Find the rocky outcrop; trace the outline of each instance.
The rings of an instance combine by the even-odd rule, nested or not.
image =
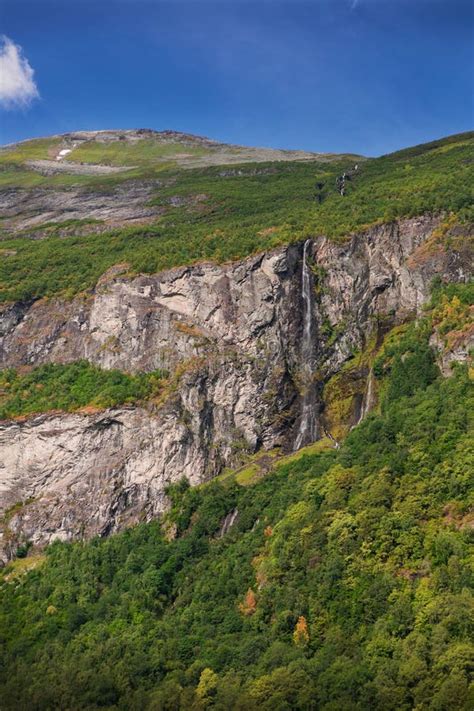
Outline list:
[[[93,293],[82,295],[71,301],[47,299],[4,307],[0,314],[0,367],[71,361],[83,358],[107,368],[119,368],[129,371],[174,368],[179,361],[207,353],[210,348],[235,348],[248,354],[273,357],[283,354],[293,368],[298,361],[303,323],[301,276],[303,244],[296,244],[228,265],[203,264],[175,269],[156,275],[144,275],[131,279],[125,274],[126,266],[113,268],[102,277]],[[316,292],[313,308],[318,365],[322,355],[328,367],[361,346],[375,318],[400,318],[419,313],[428,296],[432,277],[438,275],[448,280],[465,280],[469,257],[454,251],[437,253],[415,268],[408,266],[408,261],[424,243],[439,222],[437,218],[425,217],[377,227],[340,245],[322,237],[312,242],[309,256],[313,269],[313,282]],[[328,339],[334,342],[330,354],[325,346]],[[331,338],[325,337],[323,325],[331,330]]]
[[[8,557],[24,539],[41,545],[55,538],[69,539],[114,531],[133,522],[155,516],[166,507],[165,485],[186,476],[193,485],[216,476],[224,466],[235,466],[245,453],[277,447],[292,448],[297,438],[305,401],[302,354],[311,350],[301,348],[305,314],[311,316],[312,360],[309,365],[315,384],[312,403],[318,419],[323,418],[322,386],[378,332],[421,311],[435,273],[449,280],[465,280],[469,265],[466,253],[436,250],[416,261],[417,250],[422,249],[439,220],[430,216],[377,227],[339,244],[320,237],[306,244],[306,259],[311,272],[311,304],[303,309],[302,278],[303,244],[297,243],[229,265],[204,264],[131,278],[119,266],[103,276],[94,291],[70,301],[51,299],[5,306],[0,314],[0,367],[33,366],[49,362],[63,363],[85,358],[103,367],[134,371],[167,368],[172,373],[168,398],[160,408],[121,408],[93,414],[45,414],[20,422],[2,422],[0,433],[0,486],[4,523],[3,557]]]
[[[443,338],[436,329],[430,340],[430,345],[436,353],[438,366],[445,377],[449,377],[452,373],[453,365],[458,363],[465,364],[472,364],[472,354],[474,351],[474,321],[470,323],[467,323],[464,329],[458,332],[451,332],[448,336]]]
[[[449,282],[467,281],[472,271],[472,251],[467,240],[459,240],[457,248],[446,249],[442,240],[437,241],[427,250],[427,244],[441,222],[431,215],[378,226],[368,231],[363,235],[353,237],[350,242],[339,245],[325,238],[315,241],[314,260],[320,271],[319,311],[335,334],[335,347],[327,362],[327,366],[334,371],[334,356],[337,360],[352,347],[361,348],[365,336],[377,326],[383,327],[384,323],[396,323],[421,314],[423,306],[429,298],[432,281],[435,276]]]
[[[187,373],[183,378],[179,392],[154,414],[142,408],[117,408],[89,415],[81,413],[40,415],[23,422],[4,422],[0,424],[0,450],[2,454],[0,469],[0,498],[5,511],[12,511],[19,502],[28,502],[9,517],[8,530],[3,546],[8,554],[14,553],[18,539],[28,540],[35,544],[43,544],[58,539],[66,540],[84,535],[104,535],[127,525],[156,516],[164,509],[166,485],[184,476],[193,484],[198,484],[218,474],[224,462],[231,462],[242,454],[242,445],[249,449],[257,445],[259,415],[264,418],[257,385],[249,379],[250,373],[237,372],[231,363],[220,363],[225,375],[219,377],[215,369],[209,368]]]
[[[20,307],[6,308],[0,322],[16,321],[13,328],[0,324],[0,367],[23,364],[34,365],[47,362],[67,362],[83,358],[107,368],[115,367],[130,371],[172,368],[180,361],[207,353],[211,350],[235,348],[250,355],[266,354],[276,356],[284,352],[291,359],[299,326],[292,310],[299,302],[299,285],[296,278],[300,265],[300,247],[294,246],[273,254],[259,256],[226,267],[207,264],[172,270],[161,274],[130,279],[113,269],[102,278],[94,292],[69,302],[62,300],[44,300]]]
[[[10,188],[0,192],[0,211],[2,215],[2,232],[8,237],[13,232],[28,230],[26,237],[37,238],[48,234],[44,225],[72,220],[87,220],[87,232],[95,233],[97,225],[94,221],[101,223],[109,230],[115,226],[146,222],[156,218],[163,212],[162,208],[149,205],[150,201],[160,183],[152,180],[148,183],[128,181],[126,186],[119,186],[106,192],[101,192],[76,186],[51,191],[45,188],[26,189],[20,188]]]

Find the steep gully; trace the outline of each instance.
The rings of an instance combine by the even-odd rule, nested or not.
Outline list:
[[[103,367],[134,371],[167,368],[173,375],[168,395],[160,405],[115,408],[104,412],[51,413],[0,423],[0,513],[4,512],[0,543],[0,559],[7,560],[22,541],[41,546],[57,539],[68,540],[107,534],[158,515],[167,508],[166,485],[185,476],[194,485],[215,477],[226,467],[238,467],[249,453],[280,448],[289,452],[331,431],[326,419],[324,385],[358,351],[395,324],[420,313],[435,274],[447,280],[466,280],[472,256],[461,249],[425,248],[440,219],[429,215],[376,227],[338,244],[321,237],[226,265],[202,264],[128,279],[118,267],[106,273],[92,292],[69,301],[53,299],[7,305],[0,312],[0,367],[34,366],[50,362],[69,362],[84,358]],[[362,390],[353,397],[346,425],[355,425],[374,403],[367,366],[359,373]]]

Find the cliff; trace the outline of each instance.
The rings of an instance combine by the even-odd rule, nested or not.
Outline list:
[[[435,275],[449,281],[465,281],[471,259],[462,239],[447,249],[435,237],[441,218],[427,216],[379,225],[338,243],[322,237],[285,246],[238,262],[221,265],[206,263],[174,269],[154,275],[128,277],[126,264],[108,270],[93,290],[67,301],[58,297],[5,305],[0,313],[0,368],[32,366],[48,363],[69,363],[83,358],[102,367],[132,372],[165,368],[170,372],[169,387],[160,404],[115,408],[100,412],[48,413],[16,421],[2,421],[0,429],[0,487],[3,527],[2,558],[6,561],[22,541],[42,545],[58,538],[64,540],[108,534],[140,520],[149,520],[167,508],[165,487],[185,476],[194,485],[218,475],[224,467],[238,465],[248,453],[280,447],[288,451],[321,437],[333,424],[325,385],[349,362],[357,363],[355,385],[346,398],[343,429],[357,423],[373,402],[367,404],[367,383],[370,371],[367,358],[354,359],[354,354],[375,349],[384,333],[394,325],[421,313]],[[314,418],[314,428],[306,428],[308,413]]]

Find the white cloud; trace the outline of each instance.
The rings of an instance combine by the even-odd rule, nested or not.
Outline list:
[[[30,103],[34,99],[40,96],[34,80],[34,71],[26,58],[23,54],[22,48],[6,36],[0,36],[0,105],[8,109],[19,107],[26,108]]]

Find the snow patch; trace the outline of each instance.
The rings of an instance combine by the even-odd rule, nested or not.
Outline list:
[[[73,150],[71,149],[62,149],[58,154],[56,158],[57,162],[61,160],[68,154]]]

